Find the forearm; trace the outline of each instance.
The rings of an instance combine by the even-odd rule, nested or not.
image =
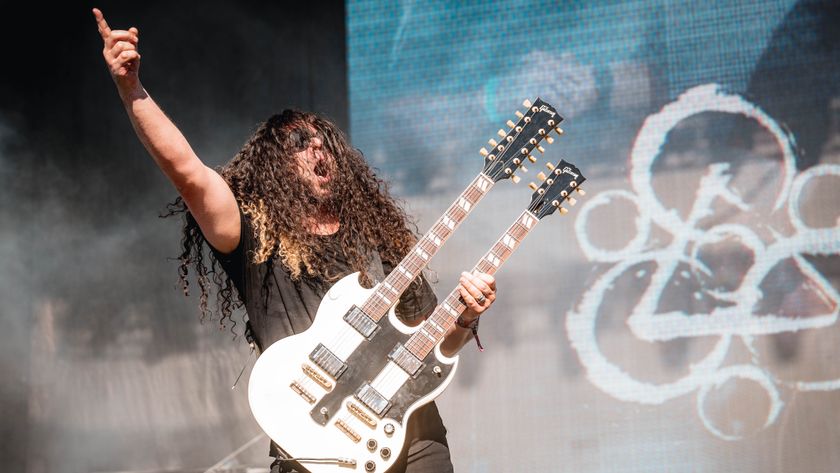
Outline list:
[[[453,325],[453,326],[444,338],[440,346],[442,354],[448,357],[454,356],[469,340],[473,338],[471,329],[462,328],[457,325]]]
[[[180,193],[197,174],[204,172],[204,166],[183,135],[169,118],[150,96],[138,80],[133,86],[118,87],[119,94],[137,136],[163,172],[175,186]]]

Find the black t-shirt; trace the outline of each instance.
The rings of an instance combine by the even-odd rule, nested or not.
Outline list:
[[[312,278],[302,278],[295,282],[282,262],[272,260],[259,264],[254,264],[251,259],[252,251],[256,250],[257,245],[248,217],[240,210],[241,234],[238,246],[230,254],[222,254],[209,245],[220,264],[230,277],[243,300],[258,345],[262,351],[279,339],[299,333],[309,328],[316,315],[320,302],[330,287],[330,283]],[[437,304],[436,296],[426,280],[422,277],[415,280],[401,297],[395,310],[398,317],[404,321],[427,317]],[[333,271],[341,278],[353,272],[338,249],[337,234],[322,236],[328,257],[333,261]],[[377,282],[382,280],[394,268],[394,263],[380,261],[378,254],[373,254],[368,272]]]
[[[281,262],[272,260],[259,264],[253,263],[251,256],[258,243],[254,238],[250,220],[240,209],[241,234],[239,244],[231,253],[223,254],[208,244],[219,262],[231,279],[243,300],[252,328],[254,337],[261,351],[282,338],[305,331],[312,324],[321,300],[330,287],[329,283],[311,278],[294,281],[289,272]],[[398,317],[405,321],[429,316],[437,304],[437,298],[425,278],[421,277],[413,282],[400,299],[395,311]],[[445,435],[446,431],[434,402],[417,410],[409,419],[407,440],[428,439],[446,444]],[[353,272],[338,249],[336,235],[322,236],[329,256],[334,263],[334,269],[341,278]],[[378,254],[373,254],[368,272],[375,281],[382,281],[396,264],[380,260]],[[271,455],[277,455],[273,441]]]

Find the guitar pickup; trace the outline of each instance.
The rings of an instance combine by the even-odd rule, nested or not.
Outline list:
[[[356,398],[378,416],[382,417],[385,412],[390,408],[391,404],[386,398],[367,383],[365,383],[359,388],[355,394]]]
[[[344,316],[343,319],[369,341],[380,328],[375,321],[374,321],[358,307],[354,305]]]
[[[347,369],[347,365],[327,348],[322,344],[319,343],[309,356],[310,360],[327,373],[334,379],[338,379]]]
[[[387,357],[396,364],[412,377],[423,368],[425,364],[415,356],[402,344],[398,343]]]

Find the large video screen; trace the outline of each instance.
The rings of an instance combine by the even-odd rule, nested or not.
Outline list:
[[[549,164],[565,158],[588,178],[567,213],[546,215],[496,274],[499,299],[481,321],[482,353],[469,344],[462,351],[454,383],[437,399],[446,427],[456,471],[697,472],[826,472],[840,469],[840,326],[840,3],[828,1],[432,2],[380,2],[351,0],[347,4],[351,137],[425,231],[488,163],[479,150],[492,148],[528,108],[523,101],[545,100],[562,116],[563,136],[549,129],[554,142],[530,153],[538,160],[515,172],[524,182],[500,179],[430,263],[439,297],[447,293],[533,200],[527,181],[540,185]]]

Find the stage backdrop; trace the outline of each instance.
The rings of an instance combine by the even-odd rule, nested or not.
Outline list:
[[[565,135],[549,145],[518,186],[503,180],[479,205],[433,261],[439,296],[447,293],[530,201],[531,191],[524,184],[561,157],[576,164],[587,177],[586,194],[565,216],[547,216],[498,273],[498,302],[481,320],[482,354],[471,344],[463,350],[455,383],[439,398],[457,472],[559,471],[580,472],[830,472],[840,470],[840,327],[837,320],[840,293],[840,3],[825,1],[468,2],[374,2],[350,0],[347,8],[351,130],[354,143],[395,187],[425,231],[482,168],[480,150],[528,99],[543,98],[563,114]]]

